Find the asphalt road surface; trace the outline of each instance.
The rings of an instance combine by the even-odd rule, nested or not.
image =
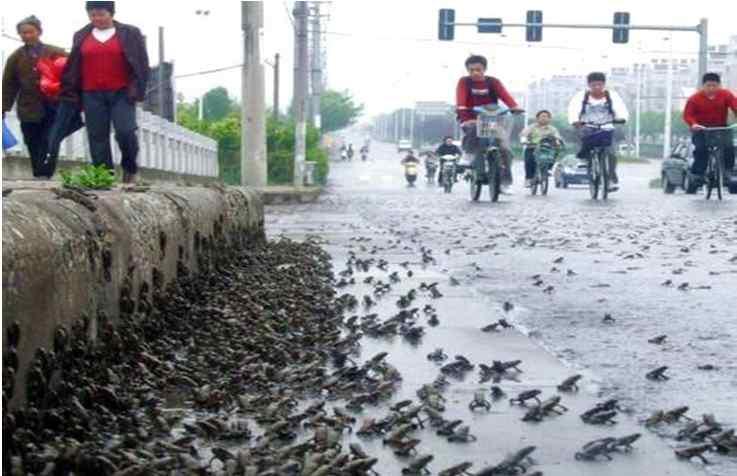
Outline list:
[[[552,421],[530,426],[517,420],[522,415],[505,404],[494,405],[491,416],[468,416],[467,403],[479,386],[476,374],[451,386],[451,414],[464,420],[479,437],[479,442],[450,448],[433,434],[422,441],[436,460],[429,466],[433,473],[462,460],[473,461],[475,471],[525,444],[537,444],[538,467],[545,475],[604,474],[737,474],[735,457],[707,455],[714,465],[677,461],[670,449],[685,446],[672,438],[683,424],[661,425],[649,431],[638,423],[656,410],[688,405],[690,417],[712,414],[728,429],[737,425],[737,195],[719,202],[680,193],[669,196],[647,185],[658,173],[659,164],[620,164],[621,189],[606,202],[591,201],[587,188],[551,189],[548,196],[531,196],[523,186],[521,162],[515,162],[515,185],[498,203],[490,203],[486,189],[479,204],[470,202],[467,183],[460,182],[450,195],[420,179],[416,187],[407,188],[394,145],[373,143],[370,161],[332,162],[329,186],[317,204],[268,208],[267,227],[272,237],[282,234],[293,237],[319,236],[333,255],[336,272],[342,270],[348,253],[385,258],[404,277],[392,296],[372,310],[386,318],[396,311],[395,298],[423,281],[438,282],[443,298],[421,301],[436,306],[441,324],[428,330],[420,345],[411,346],[399,339],[364,343],[364,357],[386,349],[405,378],[401,398],[415,398],[414,391],[437,376],[437,368],[424,355],[440,346],[451,356],[462,353],[475,363],[500,359],[523,358],[523,381],[499,384],[512,395],[523,389],[546,386],[567,373],[583,373],[583,393],[563,398],[573,409]],[[590,439],[634,431],[644,432],[641,449],[609,463],[576,463],[571,457],[576,448]],[[583,425],[576,415],[593,402],[616,397],[628,413],[614,430]],[[478,329],[502,316],[527,335],[490,336]],[[370,274],[356,276],[357,285],[344,289],[360,298],[371,289],[360,281]],[[651,381],[644,375],[659,366],[668,366],[667,380]],[[381,474],[392,474],[400,463],[382,455]],[[648,343],[649,338],[666,335],[661,344]],[[514,304],[512,310],[502,310],[504,301]],[[422,250],[433,260],[422,263]],[[414,269],[412,278],[403,274]]]

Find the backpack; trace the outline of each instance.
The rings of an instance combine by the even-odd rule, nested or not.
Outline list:
[[[484,81],[489,92],[489,96],[493,104],[498,104],[498,96],[493,86],[493,78],[489,76],[485,76]],[[473,86],[473,82],[470,76],[466,76],[465,78],[468,97],[468,105],[473,103],[472,97],[473,98],[472,90]]]
[[[614,117],[614,113],[612,103],[611,96],[608,90],[604,90],[605,96],[606,106],[609,113]],[[586,106],[589,100],[590,92],[587,90],[584,95],[579,116],[580,119],[586,111]]]

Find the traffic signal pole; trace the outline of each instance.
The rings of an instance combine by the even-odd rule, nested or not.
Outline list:
[[[617,41],[615,36],[615,43],[626,43],[628,39],[626,32],[635,30],[679,32],[695,32],[699,34],[699,56],[697,86],[700,86],[703,75],[706,71],[708,64],[708,22],[707,18],[702,18],[697,26],[653,25],[631,25],[627,23],[599,24],[572,24],[535,22],[513,23],[505,23],[496,18],[493,24],[496,30],[494,33],[500,33],[502,28],[507,27],[516,28],[525,28],[529,30],[538,30],[540,34],[534,41],[540,41],[542,28],[579,29],[606,29],[625,33],[621,40]],[[451,9],[441,9],[439,20],[439,40],[452,41],[454,37],[454,26],[469,27],[476,27],[481,32],[492,24],[485,22],[455,22],[455,11]],[[625,21],[629,21],[628,15]]]

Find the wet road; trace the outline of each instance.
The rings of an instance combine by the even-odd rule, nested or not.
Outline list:
[[[485,194],[480,203],[470,203],[466,184],[461,182],[451,195],[423,183],[412,189],[406,188],[394,146],[374,143],[371,162],[332,163],[330,187],[318,204],[269,208],[267,219],[268,233],[295,236],[314,234],[324,238],[340,271],[348,251],[367,254],[372,251],[394,263],[410,261],[424,280],[441,282],[447,298],[439,300],[441,327],[431,330],[419,350],[399,341],[369,345],[364,350],[389,349],[403,362],[416,361],[405,392],[409,398],[420,384],[431,381],[436,371],[423,355],[441,345],[451,354],[463,353],[482,361],[515,356],[496,354],[483,338],[465,326],[470,319],[478,328],[503,314],[562,361],[586,372],[589,392],[602,398],[619,398],[639,419],[655,411],[687,404],[693,417],[712,412],[726,427],[737,427],[737,349],[737,197],[730,196],[722,203],[684,195],[664,196],[661,191],[647,188],[647,182],[658,174],[658,164],[621,165],[622,189],[607,202],[591,202],[586,188],[553,189],[547,197],[532,197],[521,186],[522,164],[516,163],[513,193],[492,205]],[[713,474],[737,474],[733,459],[714,457],[719,462],[709,471]],[[555,429],[583,444],[591,430],[572,426]],[[669,381],[656,382],[645,379],[646,372],[667,364]],[[420,268],[420,246],[431,250],[436,264]],[[581,470],[546,468],[545,474],[590,474],[591,468]],[[459,402],[469,400],[474,384],[459,390]],[[661,334],[668,335],[662,345],[648,343],[648,339]],[[691,474],[700,474],[700,464],[682,463]],[[514,310],[504,314],[499,305],[505,301],[513,302]],[[677,428],[665,426],[657,431],[672,434]],[[359,296],[367,292],[359,286],[349,291]],[[679,474],[664,468],[662,472],[634,474]],[[496,458],[484,447],[485,460]],[[522,445],[508,441],[507,451]],[[613,321],[603,322],[604,315],[611,314]],[[470,450],[466,459],[474,460],[475,452]],[[448,285],[451,276],[459,286]],[[357,236],[371,241],[354,241]]]

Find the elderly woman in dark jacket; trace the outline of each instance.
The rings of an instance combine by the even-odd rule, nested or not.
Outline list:
[[[40,39],[42,29],[40,20],[34,16],[29,16],[17,24],[17,31],[24,44],[9,56],[4,69],[2,83],[2,112],[4,117],[17,100],[17,114],[21,125],[24,141],[29,151],[33,174],[37,178],[49,178],[54,173],[46,162],[49,130],[55,118],[55,102],[44,96],[40,88],[40,77],[37,67],[38,61],[43,58],[54,58],[67,55],[63,49],[42,43]]]
[[[71,52],[62,79],[61,100],[81,102],[84,112],[93,164],[114,168],[110,140],[110,124],[114,127],[116,140],[122,152],[123,181],[128,184],[136,181],[138,146],[135,102],[144,100],[149,69],[149,63],[145,42],[139,28],[114,21],[115,1],[87,1],[86,7],[91,23],[75,33]]]

